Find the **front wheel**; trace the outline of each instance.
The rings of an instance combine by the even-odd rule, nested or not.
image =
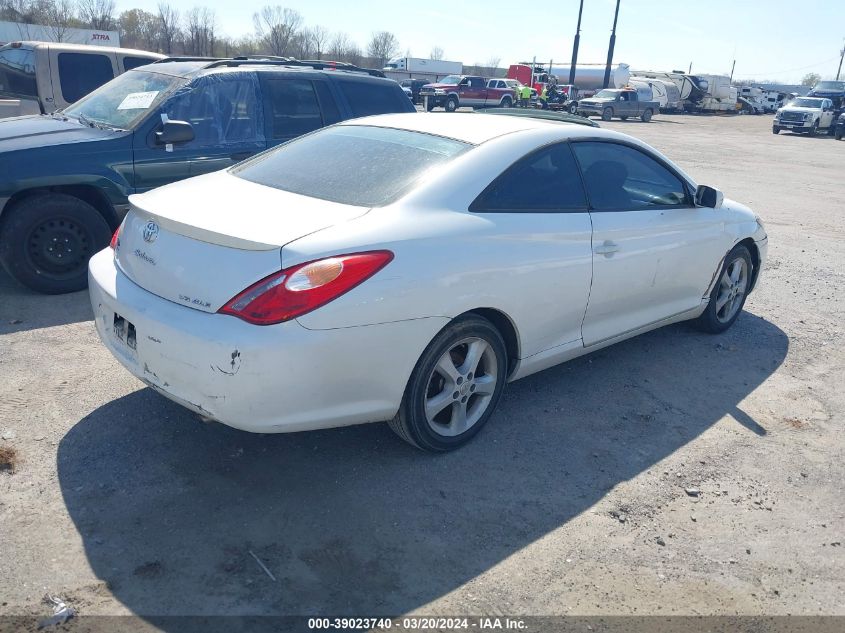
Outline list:
[[[818,122],[815,122],[808,132],[809,137],[810,136],[816,136],[816,135],[818,131]]]
[[[27,198],[13,206],[5,217],[0,235],[0,260],[11,276],[24,286],[41,293],[59,294],[82,290],[87,286],[87,264],[91,256],[108,245],[112,230],[99,212],[91,205],[70,195],[51,193]]]
[[[510,97],[506,97],[504,98],[503,98],[501,103],[501,107],[505,108],[509,108],[512,107],[512,101]]]
[[[399,411],[394,419],[389,422],[391,429],[407,442],[426,451],[441,452],[456,449],[469,441],[490,418],[504,388],[507,371],[507,353],[501,334],[488,320],[472,315],[453,321],[437,335],[423,353],[410,377]]]
[[[448,112],[454,112],[458,109],[459,105],[457,98],[451,96],[447,101],[445,105],[445,110]]]
[[[601,117],[602,121],[611,121],[613,114],[613,109],[609,107],[603,109],[603,111]]]
[[[651,109],[647,109],[641,114],[641,118],[640,116],[642,122],[650,122],[652,118],[652,114],[653,114]]]
[[[743,307],[749,291],[753,270],[752,260],[748,249],[742,245],[736,245],[725,258],[720,277],[711,293],[707,308],[694,323],[701,330],[712,333],[720,333],[726,331],[737,319]]]
[[[773,134],[779,134],[780,130],[780,128],[775,126],[772,129]]]
[[[578,110],[578,103],[574,101],[568,105],[568,109],[569,113],[574,115],[577,114]]]

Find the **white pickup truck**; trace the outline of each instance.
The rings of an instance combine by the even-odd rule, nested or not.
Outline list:
[[[782,130],[786,130],[798,133],[804,133],[812,136],[821,131],[832,135],[835,124],[835,113],[832,100],[826,98],[796,97],[781,108],[777,110],[773,123],[772,133],[777,134]]]
[[[33,42],[12,42],[0,48],[0,119],[9,117],[52,112],[65,107],[127,70],[151,63],[165,56],[140,50],[57,43]]]

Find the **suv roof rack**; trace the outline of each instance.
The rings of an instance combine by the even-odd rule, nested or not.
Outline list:
[[[299,60],[295,58],[269,55],[250,55],[230,58],[200,57],[188,56],[172,56],[157,60],[153,63],[182,62],[209,62],[204,68],[233,67],[245,65],[270,65],[281,66],[310,67],[316,70],[340,70],[365,73],[375,77],[385,78],[384,73],[379,70],[360,67],[350,63],[326,60]]]

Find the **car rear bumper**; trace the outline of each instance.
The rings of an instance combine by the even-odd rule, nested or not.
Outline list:
[[[286,432],[316,429],[390,419],[398,409],[409,375],[426,345],[446,323],[448,319],[428,318],[349,328],[311,330],[294,321],[271,326],[254,326],[232,316],[204,312],[165,300],[136,285],[116,267],[111,249],[105,249],[92,258],[89,265],[89,291],[99,337],[120,363],[143,382],[170,399],[202,415],[239,429],[255,432]],[[123,336],[116,334],[116,315],[122,318]],[[134,349],[130,342],[128,323],[134,327]]]

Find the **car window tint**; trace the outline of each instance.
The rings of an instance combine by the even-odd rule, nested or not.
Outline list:
[[[137,67],[153,63],[155,60],[147,58],[138,57],[130,56],[124,56],[123,61],[124,70],[128,71]]]
[[[599,211],[632,210],[652,207],[683,206],[688,204],[686,190],[681,180],[660,163],[643,152],[628,146],[609,142],[574,142],[572,146],[581,168],[592,208]]]
[[[354,118],[372,115],[409,111],[413,107],[405,94],[396,83],[377,82],[343,79],[338,79],[337,84],[348,102]]]
[[[586,210],[586,198],[578,168],[568,143],[558,143],[535,152],[517,162],[496,179],[471,205],[470,210],[476,212],[538,212]]]
[[[16,95],[33,97],[37,96],[35,68],[35,57],[33,51],[24,49],[7,49],[0,51],[0,91]]]
[[[323,120],[324,125],[330,125],[341,121],[341,116],[336,101],[328,85],[325,81],[316,81],[314,84],[322,112]]]
[[[58,66],[61,91],[65,101],[71,104],[112,79],[114,75],[111,59],[107,55],[76,53],[58,53]]]
[[[299,138],[246,161],[231,169],[232,174],[255,183],[298,194],[345,204],[368,207],[385,205],[398,198],[431,169],[444,164],[471,148],[469,144],[433,135],[403,130],[354,125],[338,125]]]
[[[269,98],[271,106],[272,126],[272,136],[276,139],[298,136],[322,127],[323,123],[320,108],[312,81],[304,79],[289,79],[281,78],[268,80],[265,85],[269,91]]]
[[[171,120],[187,121],[192,125],[195,137],[192,141],[180,145],[181,148],[214,147],[264,141],[263,122],[263,109],[256,90],[257,80],[253,74],[220,73],[199,78],[164,104],[163,113]]]

